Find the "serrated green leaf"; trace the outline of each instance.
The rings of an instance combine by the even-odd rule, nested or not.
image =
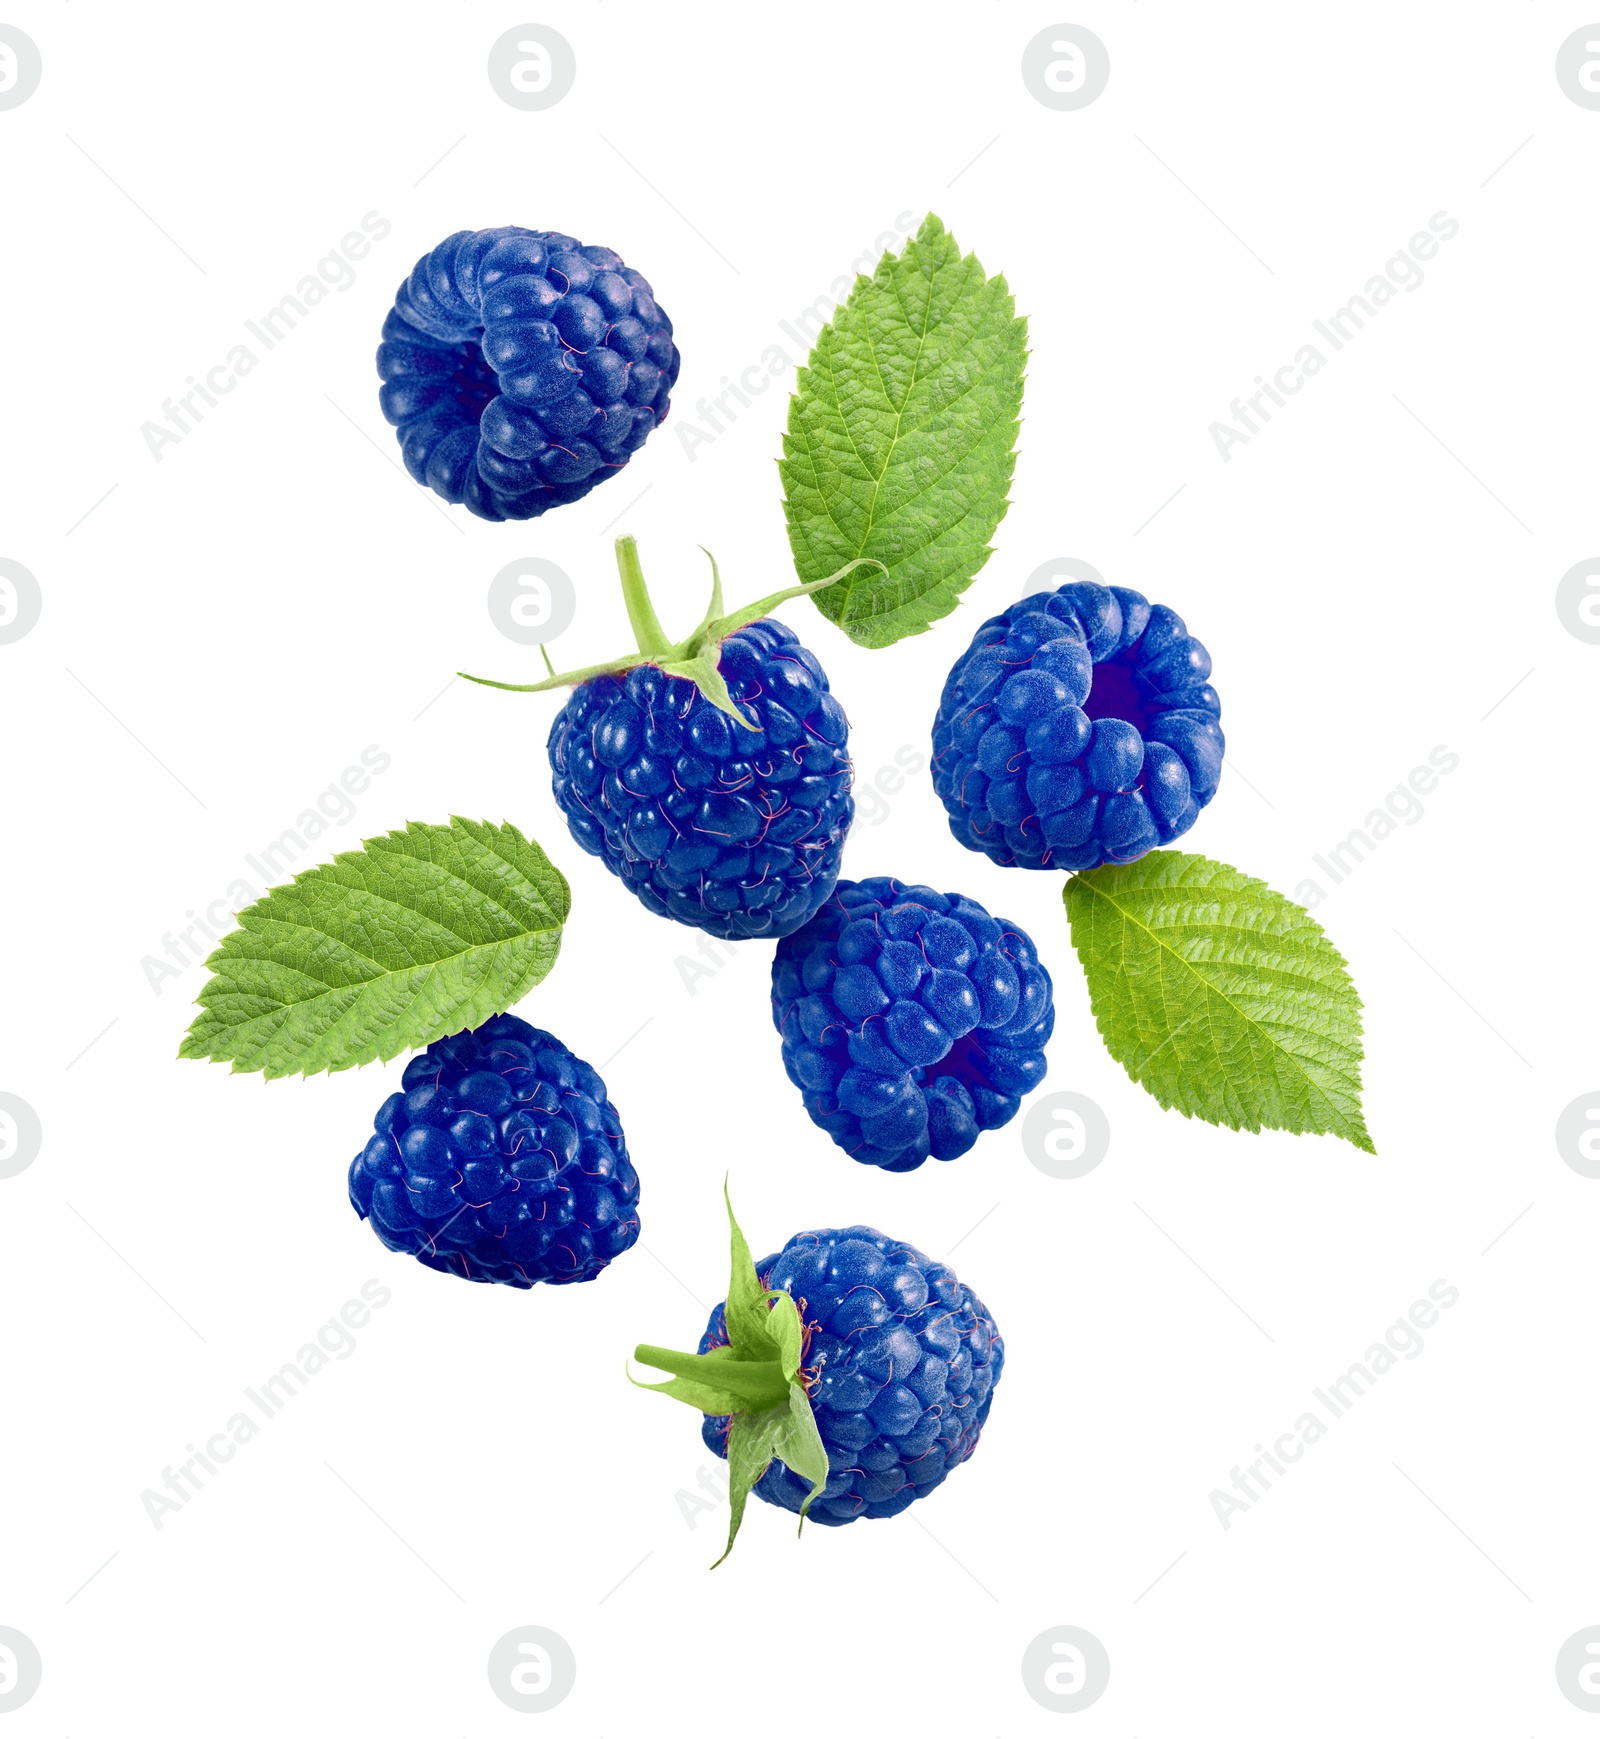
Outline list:
[[[1003,276],[987,278],[974,255],[963,256],[938,218],[930,214],[898,258],[885,254],[872,278],[859,277],[848,299],[819,335],[791,399],[780,467],[792,553],[800,580],[814,581],[861,557],[882,562],[883,574],[863,569],[813,597],[818,608],[863,647],[880,648],[926,629],[949,612],[991,554],[989,541],[1007,509],[1026,360],[1026,331]]]
[[[1197,854],[1158,850],[1126,866],[1105,866],[1070,878],[1064,896],[1074,945],[1086,970],[1093,1013],[1109,1052],[1164,1106],[1229,1128],[1333,1134],[1375,1153],[1361,1110],[1361,1004],[1341,956],[1309,913],[1260,881]]]
[[[447,826],[415,822],[303,873],[238,914],[238,923],[205,963],[213,974],[196,998],[202,1009],[179,1050],[180,1057],[230,1061],[235,1072],[259,1071],[269,1078],[343,1069],[420,1048],[508,1009],[547,974],[556,958],[569,905],[568,884],[539,847],[511,826],[453,818]]]

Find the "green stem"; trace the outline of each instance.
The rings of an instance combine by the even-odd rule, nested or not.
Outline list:
[[[634,1361],[668,1373],[681,1380],[677,1389],[691,1388],[715,1396],[718,1412],[723,1410],[720,1403],[729,1397],[737,1403],[731,1410],[737,1412],[758,1412],[787,1404],[791,1382],[778,1359],[730,1358],[686,1353],[649,1344],[639,1344],[634,1352]],[[642,1384],[635,1382],[636,1387],[671,1392],[674,1385]]]
[[[672,644],[659,621],[646,587],[635,540],[630,534],[617,537],[615,544],[616,557],[629,619],[640,651],[649,659],[670,652]]]
[[[862,566],[884,567],[873,558],[857,558],[822,580],[786,588],[724,615],[721,584],[714,557],[712,598],[707,615],[685,640],[675,643],[669,641],[649,598],[634,538],[625,535],[616,539],[616,555],[629,617],[639,647],[636,653],[571,672],[553,673],[547,648],[540,646],[549,677],[534,683],[505,683],[457,672],[468,681],[513,692],[538,692],[577,685],[604,674],[619,674],[645,663],[654,664],[670,676],[692,681],[710,703],[746,729],[759,728],[731,699],[719,669],[720,643],[739,629],[768,615],[774,607],[788,600],[820,591]]]
[[[874,566],[888,573],[884,564],[873,558],[856,558],[831,575],[819,580],[786,588],[705,624],[702,630],[708,640],[719,642],[741,628],[768,615],[778,604],[828,588],[860,566]]]

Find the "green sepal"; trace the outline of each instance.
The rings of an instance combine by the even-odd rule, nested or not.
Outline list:
[[[706,550],[713,577],[710,605],[701,621],[683,641],[671,643],[660,625],[645,584],[634,538],[625,535],[616,539],[616,555],[630,621],[639,650],[607,662],[547,677],[536,683],[508,683],[457,672],[469,682],[512,692],[540,692],[579,685],[601,675],[618,674],[645,664],[655,665],[668,675],[693,682],[706,699],[744,728],[760,728],[733,703],[719,669],[719,644],[740,629],[768,615],[782,602],[824,590],[863,565],[882,569],[884,564],[872,558],[856,558],[823,579],[786,588],[730,613],[725,612],[719,572],[715,558]]]
[[[827,1453],[818,1431],[801,1362],[805,1330],[797,1307],[788,1292],[763,1289],[746,1241],[734,1215],[726,1184],[724,1192],[730,1227],[730,1275],[725,1314],[729,1343],[705,1354],[676,1352],[645,1343],[636,1347],[635,1361],[673,1374],[667,1383],[634,1385],[668,1395],[708,1415],[731,1415],[728,1437],[730,1525],[726,1548],[712,1568],[725,1561],[739,1531],[748,1495],[775,1457],[812,1487],[800,1510],[800,1523],[830,1476]]]

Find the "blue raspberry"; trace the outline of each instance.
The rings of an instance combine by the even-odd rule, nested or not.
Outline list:
[[[983,624],[947,678],[933,730],[933,779],[956,840],[1003,866],[1082,871],[1107,863],[1128,863],[1185,833],[1217,790],[1225,746],[1209,654],[1176,613],[1129,589],[1079,581],[1025,598]]]
[[[796,931],[833,891],[854,810],[847,721],[820,664],[786,625],[765,615],[776,604],[819,586],[793,587],[726,615],[714,563],[711,607],[684,641],[669,643],[647,595],[634,539],[617,539],[617,558],[639,653],[533,684],[487,684],[536,691],[571,685],[576,691],[552,722],[547,742],[553,792],[577,844],[603,861],[651,912],[729,939],[778,937]]]
[[[633,1353],[638,1362],[672,1374],[668,1382],[638,1385],[691,1406],[703,1415],[702,1440],[729,1463],[730,1534],[720,1564],[733,1548],[751,1489],[769,1503],[835,1527],[861,1518],[892,1518],[937,1487],[976,1447],[1004,1362],[1004,1346],[990,1312],[948,1267],[864,1225],[795,1234],[778,1254],[755,1263],[725,1188],[731,1259],[727,1297],[713,1309],[695,1354],[642,1342]]]
[[[639,1238],[638,1179],[628,1155],[620,1119],[597,1073],[553,1036],[508,1013],[436,1042],[407,1063],[401,1091],[390,1096],[374,1118],[375,1134],[349,1170],[351,1204],[386,1246],[439,1271],[520,1288],[590,1281]]]
[[[772,1018],[782,1038],[784,1065],[813,1121],[858,1162],[897,1172],[915,1169],[929,1157],[950,1161],[970,1150],[981,1132],[1005,1125],[1047,1072],[1044,1051],[1055,1022],[1051,980],[1027,934],[967,897],[877,877],[858,882],[841,881],[810,923],[778,944],[772,971]]]
[[[853,813],[847,721],[817,660],[783,623],[767,618],[721,641],[719,668],[731,697],[759,729],[734,722],[689,682],[649,665],[585,682],[556,717],[547,739],[553,792],[577,844],[601,858],[648,910],[727,939],[784,936],[804,925],[833,889]]]
[[[609,248],[584,246],[568,234],[510,226],[453,234],[417,262],[385,322],[377,356],[382,414],[396,428],[406,468],[417,482],[488,520],[524,520],[580,498],[620,470],[666,416],[680,363],[670,320],[656,303],[649,282]]]
[[[827,1485],[805,1512],[809,1519],[829,1525],[896,1516],[935,1488],[975,1450],[1004,1364],[1004,1344],[988,1310],[948,1267],[865,1225],[798,1233],[777,1253],[755,1264],[762,1289],[791,1294],[805,1328],[801,1364],[829,1466]],[[798,1513],[812,1487],[775,1458],[752,1490],[767,1502]],[[698,1350],[703,1355],[728,1344],[725,1302],[712,1311]],[[706,1415],[702,1440],[725,1460],[731,1415]]]

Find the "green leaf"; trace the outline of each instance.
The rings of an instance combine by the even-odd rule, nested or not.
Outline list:
[[[725,1560],[739,1532],[748,1495],[775,1457],[812,1486],[802,1506],[800,1521],[829,1478],[828,1456],[817,1427],[805,1379],[800,1372],[805,1330],[797,1307],[788,1292],[763,1290],[745,1239],[724,1186],[730,1232],[730,1278],[724,1314],[730,1341],[703,1354],[677,1352],[641,1343],[633,1353],[637,1362],[674,1373],[667,1383],[634,1385],[670,1396],[712,1416],[730,1414],[727,1442],[730,1482],[730,1526],[726,1548],[712,1569]]]
[[[991,554],[989,540],[1007,510],[1026,359],[1026,329],[1003,277],[987,278],[974,255],[965,256],[932,213],[898,258],[885,254],[872,278],[858,277],[850,296],[819,335],[791,399],[780,468],[791,548],[799,578],[813,582],[854,559],[875,558],[887,572],[858,571],[814,598],[818,608],[862,647],[886,647],[947,615]]]
[[[414,1050],[508,1009],[547,974],[556,958],[569,905],[568,884],[539,847],[512,827],[454,817],[447,826],[415,822],[303,873],[246,909],[206,963],[212,974],[197,999],[201,1009],[179,1051],[180,1057],[231,1061],[234,1072],[259,1071],[268,1078],[342,1069]]]
[[[1107,866],[1071,877],[1064,894],[1073,943],[1085,967],[1095,1019],[1109,1052],[1165,1107],[1234,1129],[1330,1133],[1374,1154],[1360,1104],[1361,1004],[1341,956],[1309,913],[1260,881],[1198,855],[1158,850],[1126,866]]]

